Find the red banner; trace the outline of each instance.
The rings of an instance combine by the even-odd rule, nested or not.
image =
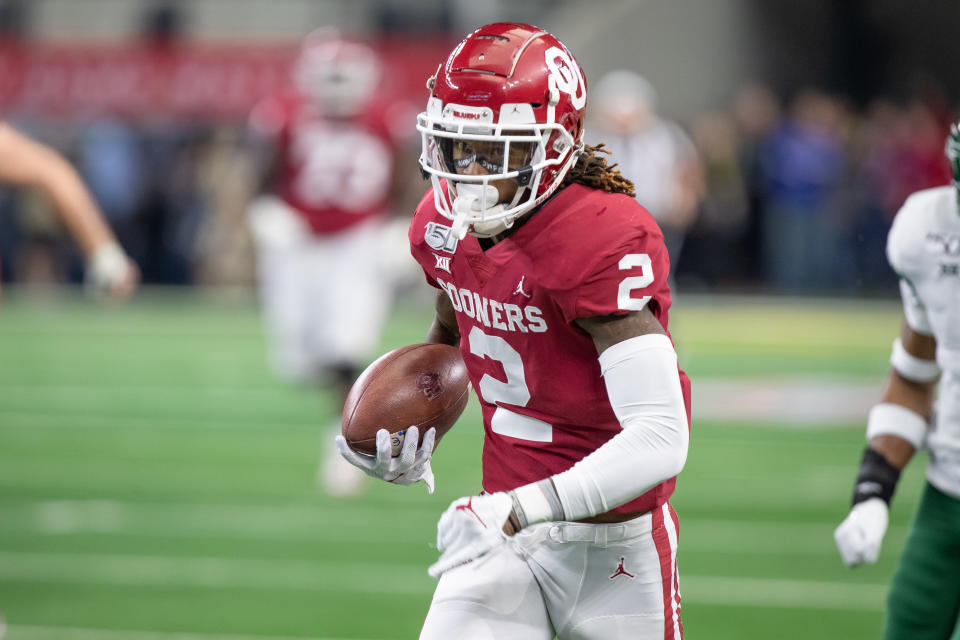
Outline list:
[[[245,118],[259,98],[288,86],[290,66],[299,51],[297,45],[186,45],[169,48],[149,48],[140,44],[95,46],[91,45],[0,44],[0,113],[18,111],[68,117],[107,113],[132,117],[157,115],[219,119]],[[446,37],[410,38],[393,37],[379,41],[376,46],[382,57],[384,76],[380,90],[401,99],[426,102],[425,82],[448,53],[452,43]]]

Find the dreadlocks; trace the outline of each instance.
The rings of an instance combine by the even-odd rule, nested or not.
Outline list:
[[[613,193],[620,193],[635,198],[635,188],[632,181],[622,176],[621,172],[615,168],[617,164],[607,165],[607,159],[597,154],[611,154],[603,142],[595,146],[584,145],[583,150],[574,165],[567,173],[562,182],[562,188],[575,183]]]

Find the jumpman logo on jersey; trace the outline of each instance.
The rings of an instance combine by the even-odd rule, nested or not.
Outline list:
[[[472,507],[472,496],[465,505],[460,505],[456,507],[456,511],[466,511],[473,514],[485,529],[488,527]]]
[[[518,295],[516,294],[522,295],[527,298],[531,298],[531,294],[526,293],[523,289],[524,279],[525,279],[525,275],[521,277],[516,289],[513,293],[513,295]]]
[[[621,557],[618,566],[616,570],[608,579],[612,580],[622,575],[627,577],[631,579],[635,579],[635,575],[630,573],[625,570],[624,565],[625,557]]]

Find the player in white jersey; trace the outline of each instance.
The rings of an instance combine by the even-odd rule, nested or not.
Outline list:
[[[86,255],[85,282],[89,291],[116,299],[125,299],[133,293],[140,280],[139,268],[125,253],[75,168],[56,150],[27,136],[0,119],[0,184],[33,189],[47,198],[70,234]]]
[[[927,483],[889,596],[885,639],[947,640],[957,627],[960,610],[960,128],[959,123],[952,125],[945,148],[954,176],[954,185],[924,190],[911,195],[897,214],[887,241],[888,260],[899,276],[905,315],[901,336],[894,341],[890,372],[881,402],[870,411],[867,430],[868,445],[859,470],[851,512],[835,532],[835,539],[845,564],[875,563],[888,522],[888,509],[900,472],[918,450],[929,450],[930,458],[926,471]],[[939,381],[939,397],[933,409]]]

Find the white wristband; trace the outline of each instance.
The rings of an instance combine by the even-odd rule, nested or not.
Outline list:
[[[549,478],[544,480],[519,487],[510,492],[514,505],[514,511],[522,528],[535,523],[550,521],[564,520],[563,508]]]
[[[901,405],[892,403],[881,403],[874,406],[869,413],[867,429],[867,441],[878,435],[893,435],[899,437],[908,442],[918,450],[922,449],[926,435],[928,426],[927,421],[919,414]]]
[[[941,370],[936,361],[919,358],[910,354],[903,346],[902,341],[899,337],[894,339],[890,361],[891,366],[904,378],[911,381],[921,383],[933,382],[940,376]]]

